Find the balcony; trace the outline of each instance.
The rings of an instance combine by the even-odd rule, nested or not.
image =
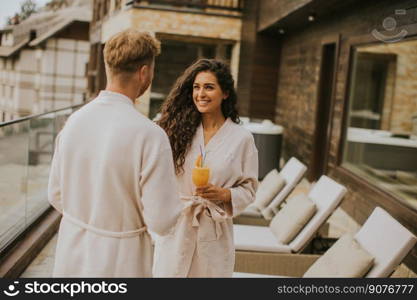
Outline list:
[[[52,158],[55,137],[62,127],[70,114],[80,107],[80,105],[32,116],[0,124],[0,229],[0,273],[0,277],[12,277],[21,271],[21,262],[29,258],[37,247],[42,247],[54,233],[58,225],[59,217],[50,207],[47,198],[47,189],[50,165]],[[23,242],[24,237],[30,237]],[[24,251],[15,250],[20,249]]]
[[[241,13],[243,10],[243,0],[150,0],[146,1],[142,0],[134,0],[127,3],[127,6],[131,4],[135,7],[154,7],[159,9],[172,10],[178,11],[179,10],[196,10],[200,13],[218,13],[226,11],[230,13],[234,12],[237,13]]]

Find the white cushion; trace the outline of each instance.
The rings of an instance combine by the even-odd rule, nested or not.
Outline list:
[[[271,221],[270,228],[279,243],[284,244],[288,244],[301,230],[305,225],[312,217],[316,211],[315,205],[305,194],[301,194],[291,198],[288,202],[278,213]]]
[[[297,159],[294,157],[290,158],[285,165],[279,173],[284,179],[286,183],[282,189],[264,210],[260,210],[265,219],[271,220],[273,216],[277,213],[280,206],[302,178],[307,169],[307,167]]]
[[[262,226],[242,225],[236,224],[233,225],[234,233],[234,241],[236,250],[244,250],[253,251],[268,252],[287,253],[291,252],[290,246],[286,245],[279,244],[271,231],[268,227]]]
[[[241,214],[242,216],[257,217],[262,217],[262,215],[259,209],[253,205],[253,202],[251,205],[247,206],[243,212]]]
[[[268,207],[264,209],[261,211],[261,215],[262,215],[264,219],[268,220],[272,220],[272,219],[275,215],[275,213],[273,209],[269,206]]]
[[[275,168],[268,173],[259,185],[256,194],[255,200],[253,206],[261,210],[267,207],[272,200],[285,185],[285,181],[280,175]]]
[[[300,252],[308,243],[312,239],[314,235],[340,203],[347,191],[345,187],[328,177],[323,175],[309,192],[308,196],[316,204],[317,211],[314,215],[298,235],[289,244],[293,252]]]
[[[283,276],[273,275],[262,274],[254,273],[235,272],[233,272],[233,273],[233,278],[283,278]]]
[[[246,250],[283,253],[298,252],[302,250],[313,237],[317,231],[324,223],[330,215],[339,204],[346,192],[346,188],[326,176],[323,175],[310,191],[308,196],[316,204],[317,211],[311,219],[289,245],[280,245],[277,241],[269,227],[244,225],[234,225],[235,239],[235,245],[237,249]]]
[[[361,278],[368,272],[372,265],[374,257],[361,247],[359,243],[356,242],[352,234],[348,233],[342,237],[323,255],[307,270],[303,277],[338,277]]]
[[[373,267],[365,277],[388,277],[401,262],[416,243],[417,239],[412,233],[380,207],[376,207],[373,212],[355,236],[355,238],[361,246],[369,252],[375,258]]]

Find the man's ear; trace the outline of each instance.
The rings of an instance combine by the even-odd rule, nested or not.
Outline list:
[[[139,73],[140,79],[146,78],[149,72],[149,66],[145,64],[146,65],[142,65],[139,69]]]

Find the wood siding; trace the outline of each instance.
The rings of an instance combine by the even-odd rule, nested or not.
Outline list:
[[[299,9],[305,5],[313,1],[314,0],[260,0],[261,4],[259,15],[259,30],[263,30],[274,24],[276,22],[287,16],[293,12]]]
[[[253,70],[257,31],[258,10],[259,4],[257,1],[246,0],[244,11],[242,18],[241,43],[239,67],[239,74],[237,90],[239,112],[241,116],[249,116],[250,108],[251,86]]]
[[[279,49],[278,38],[274,35],[267,33],[257,34],[257,26],[258,18],[257,14],[259,1],[247,1],[245,4],[245,10],[243,16],[241,52],[241,57],[239,66],[238,97],[239,111],[242,116],[248,116],[254,118],[261,118],[274,119],[274,110],[276,97],[279,61]]]

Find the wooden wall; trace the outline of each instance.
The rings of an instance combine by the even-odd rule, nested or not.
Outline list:
[[[259,34],[257,33],[258,15],[258,1],[251,1],[249,0],[245,2],[245,11],[243,15],[242,37],[241,50],[241,57],[239,66],[238,95],[238,99],[239,111],[242,116],[248,116],[254,118],[264,118],[274,120],[274,111],[276,96],[279,56],[279,46],[277,37],[267,32]]]
[[[274,24],[277,21],[287,16],[314,0],[258,0],[261,4],[259,12],[259,30],[263,30]]]
[[[242,18],[241,45],[240,53],[239,70],[237,91],[239,112],[241,116],[249,116],[252,81],[253,70],[255,49],[256,44],[257,28],[258,13],[259,1],[245,1],[244,10]]]
[[[89,23],[85,22],[83,22],[75,21],[75,22],[66,28],[55,37],[59,38],[74,39],[78,40],[89,41]]]
[[[408,31],[410,36],[417,34],[417,13],[416,2],[408,0],[396,1],[383,0],[379,1],[356,2],[337,11],[333,5],[333,13],[322,18],[318,14],[315,21],[293,31],[289,30],[283,35],[274,34],[279,41],[273,50],[267,47],[263,48],[259,24],[271,24],[272,19],[279,20],[282,8],[272,8],[273,4],[283,3],[284,7],[291,9],[287,1],[261,1],[262,5],[269,4],[260,8],[258,34],[250,40],[245,40],[249,37],[242,34],[242,45],[248,44],[259,52],[252,54],[253,63],[252,74],[245,74],[246,78],[266,78],[270,70],[264,67],[262,57],[271,63],[276,59],[275,67],[278,71],[276,85],[275,122],[284,126],[284,154],[286,158],[294,156],[309,164],[312,154],[314,133],[321,58],[322,41],[330,36],[340,35],[340,50],[338,59],[331,125],[332,128],[328,161],[328,174],[348,187],[349,191],[341,206],[361,225],[376,206],[381,206],[408,228],[417,235],[417,211],[408,208],[389,194],[373,186],[340,166],[344,132],[344,123],[348,84],[351,47],[358,44],[376,42],[370,33],[374,29],[382,30],[382,21],[389,16],[394,16],[400,25]],[[417,272],[417,245],[404,262],[413,270]],[[252,83],[250,114],[258,114],[258,104],[263,105],[256,100],[254,85]],[[274,87],[263,87],[259,85],[259,93],[269,94]],[[406,9],[406,16],[394,15],[396,9]],[[241,61],[247,61],[252,58],[242,51]],[[250,85],[240,77],[240,86]],[[276,24],[265,29],[272,33]],[[296,20],[292,20],[292,24],[301,23]],[[270,116],[265,112],[264,117]],[[268,18],[261,17],[268,15]]]
[[[257,41],[255,49],[253,72],[250,104],[251,109],[249,116],[255,118],[267,119],[274,120],[274,109],[276,101],[277,84],[276,83],[278,78],[279,54],[278,39],[274,36],[267,33],[257,34]]]

